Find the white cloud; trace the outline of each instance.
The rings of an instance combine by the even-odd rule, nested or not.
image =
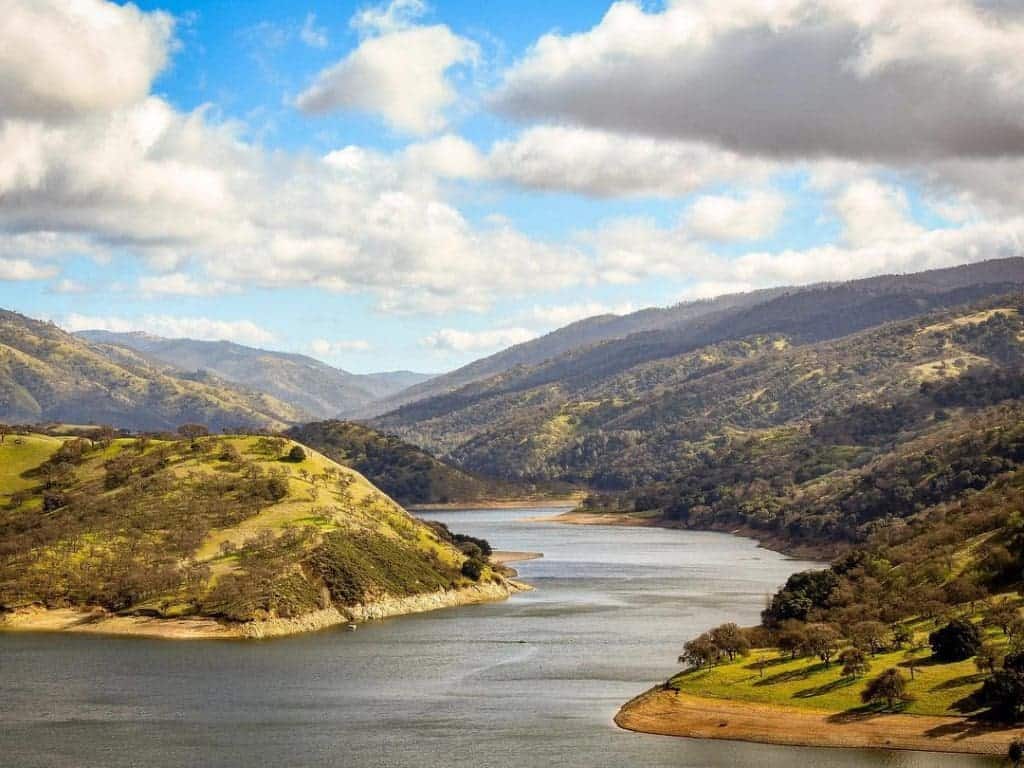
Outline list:
[[[237,291],[239,289],[222,281],[199,281],[186,273],[170,273],[161,275],[143,276],[138,281],[138,289],[144,296],[161,295],[194,296],[210,296]]]
[[[444,353],[459,353],[493,351],[534,339],[537,334],[529,329],[516,327],[477,331],[465,331],[447,328],[437,331],[422,339],[421,344],[430,349]]]
[[[339,110],[361,111],[381,116],[394,128],[402,132],[420,135],[442,130],[446,123],[443,111],[456,101],[456,92],[448,77],[448,71],[457,64],[476,62],[480,50],[474,42],[453,33],[446,25],[415,26],[398,11],[411,5],[400,0],[383,10],[366,11],[353,22],[367,35],[355,50],[335,64],[319,73],[313,84],[297,97],[296,104],[303,112],[321,114]],[[422,4],[412,3],[419,10]]]
[[[275,335],[249,320],[226,321],[207,318],[164,315],[148,315],[132,318],[112,316],[92,316],[73,313],[57,320],[57,324],[68,331],[101,330],[116,332],[142,332],[165,337],[216,341],[224,340],[253,345],[267,344],[275,339]]]
[[[483,178],[488,172],[486,161],[475,145],[459,136],[448,134],[429,141],[410,145],[403,152],[403,157],[412,170],[448,178],[476,179]]]
[[[173,19],[163,12],[145,13],[133,5],[119,5],[101,0],[5,0],[0,8],[3,22],[0,38],[0,117],[64,118],[125,106],[136,102],[146,95],[154,78],[165,67],[173,30]]]
[[[545,190],[571,191],[594,196],[647,196],[670,197],[682,196],[710,183],[741,179],[765,178],[771,167],[770,163],[755,159],[747,159],[702,143],[661,140],[565,126],[545,125],[529,128],[514,139],[496,142],[488,157],[491,174],[529,188]]]
[[[57,275],[57,268],[46,264],[40,265],[24,259],[0,257],[0,280],[9,281],[20,281],[45,279]]]
[[[606,314],[624,315],[634,312],[637,308],[629,302],[613,305],[604,304],[599,302],[580,302],[554,306],[534,306],[529,314],[529,319],[546,327],[561,327],[583,319]]]
[[[310,352],[319,357],[334,357],[346,353],[363,353],[372,351],[373,347],[367,340],[359,339],[336,340],[316,339],[309,343]]]
[[[594,128],[708,142],[740,151],[790,157],[830,156],[911,160],[941,157],[995,157],[1024,154],[1024,14],[1018,4],[995,13],[972,0],[692,0],[649,11],[635,2],[615,2],[598,25],[580,34],[545,34],[507,74],[494,102],[504,113],[525,118],[574,123]]]
[[[780,194],[769,191],[755,191],[743,197],[712,195],[702,196],[693,203],[686,216],[686,225],[695,236],[702,239],[722,241],[757,240],[770,236],[777,230],[786,206],[786,199]]]
[[[326,28],[316,26],[316,13],[309,12],[305,18],[303,25],[299,31],[299,37],[301,41],[309,47],[318,48],[325,48],[329,43]]]
[[[52,285],[49,289],[50,293],[73,295],[88,293],[91,290],[89,286],[74,280],[67,278],[62,278]]]
[[[844,225],[846,242],[856,247],[882,242],[914,239],[922,235],[924,230],[912,221],[908,202],[905,193],[899,188],[883,184],[873,179],[861,179],[847,186],[834,200],[834,206]]]

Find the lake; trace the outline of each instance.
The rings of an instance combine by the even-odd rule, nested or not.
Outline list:
[[[762,768],[874,766],[911,767],[995,766],[999,761],[914,753],[804,749],[640,735],[618,730],[610,720],[621,703],[677,670],[675,659],[686,639],[722,621],[754,624],[767,596],[792,572],[811,567],[727,534],[519,522],[524,517],[555,513],[544,509],[428,512],[457,531],[485,537],[498,549],[545,552],[543,559],[516,564],[522,579],[537,588],[501,603],[447,610],[364,625],[355,633],[340,629],[269,641],[172,641],[51,634],[0,634],[0,765],[21,766],[336,766],[354,768],[479,766],[483,768],[752,767]]]

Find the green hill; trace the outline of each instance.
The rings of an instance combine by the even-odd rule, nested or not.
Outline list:
[[[216,430],[245,428],[281,429],[302,419],[301,411],[266,394],[252,392],[205,374],[184,375],[128,349],[98,347],[65,332],[53,325],[0,309],[0,422],[17,423],[68,422],[80,424],[101,423],[134,430],[167,430],[189,422],[205,424]]]
[[[479,571],[463,569],[468,557],[428,526],[412,517],[354,471],[296,443],[277,437],[202,437],[195,440],[116,439],[102,442],[11,434],[0,446],[0,610],[9,611],[33,605],[57,607],[100,607],[108,611],[162,617],[201,617],[237,622],[299,617],[328,608],[344,609],[479,584],[503,586],[505,581],[482,563]]]
[[[336,420],[311,423],[291,428],[286,434],[293,439],[315,448],[338,463],[356,470],[401,504],[420,504],[462,502],[506,497],[527,492],[524,487],[479,477],[438,460],[430,454],[392,435],[386,435],[361,424]]]

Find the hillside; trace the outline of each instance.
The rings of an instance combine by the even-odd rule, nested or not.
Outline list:
[[[21,614],[30,606],[100,609],[111,615],[218,621],[241,626],[240,634],[262,635],[284,626],[301,629],[333,622],[396,609],[393,604],[463,588],[476,590],[477,598],[509,591],[507,585],[483,562],[470,569],[470,559],[432,528],[410,516],[357,473],[291,441],[274,437],[203,437],[192,440],[119,439],[100,442],[27,435],[8,435],[0,446],[0,610]]]
[[[479,381],[485,391],[505,380],[501,375],[519,368],[529,372],[550,360],[548,381],[596,368],[605,356],[626,353],[629,360],[662,358],[704,344],[771,330],[796,333],[806,340],[832,338],[887,320],[909,317],[942,304],[931,297],[977,286],[990,286],[985,292],[962,293],[960,301],[1024,284],[1024,258],[1010,258],[906,275],[886,275],[845,283],[776,288],[683,303],[667,308],[649,308],[623,316],[605,315],[582,320],[538,338],[512,347],[380,401],[356,415],[367,418],[386,413],[383,424],[398,425],[457,408],[478,389],[471,386]],[[573,371],[558,368],[558,358],[572,362]],[[622,339],[622,344],[603,344]],[[423,404],[423,408],[405,406]]]
[[[14,423],[67,422],[82,424],[101,423],[138,430],[167,430],[188,422],[203,423],[216,430],[242,428],[279,429],[303,419],[301,411],[271,396],[237,387],[207,374],[182,375],[125,348],[101,348],[62,331],[54,325],[0,310],[0,421]]]
[[[186,373],[204,371],[219,378],[272,396],[303,412],[305,418],[315,419],[332,418],[362,409],[374,402],[429,379],[427,375],[404,371],[357,375],[331,366],[308,356],[253,348],[226,341],[201,341],[189,339],[169,339],[142,333],[117,333],[105,331],[83,331],[75,334],[114,354],[117,348],[126,348]]]
[[[426,504],[470,501],[506,497],[523,492],[523,488],[475,476],[437,459],[428,453],[392,435],[386,435],[360,424],[335,420],[311,423],[292,428],[286,432],[288,437],[314,448],[338,463],[356,470],[371,482],[401,504]]]
[[[764,429],[853,403],[889,388],[909,387],[929,376],[954,374],[974,365],[1013,365],[1012,360],[1001,361],[999,349],[979,349],[978,345],[1002,343],[998,340],[954,339],[955,327],[918,336],[914,321],[900,319],[934,315],[923,324],[942,324],[945,311],[969,317],[997,305],[1019,306],[1019,292],[1002,299],[987,299],[1020,287],[1011,283],[980,284],[936,294],[928,287],[907,294],[903,278],[876,279],[782,296],[724,319],[707,318],[675,331],[644,332],[566,354],[538,366],[517,369],[438,398],[416,403],[375,420],[373,424],[438,453],[472,471],[530,481],[556,479],[602,489],[624,489],[668,478],[684,459],[733,430]],[[926,275],[912,277],[914,285],[932,285]],[[1024,281],[1024,261],[1016,260],[1007,266],[1020,269]],[[1008,341],[1011,358],[1017,342]]]

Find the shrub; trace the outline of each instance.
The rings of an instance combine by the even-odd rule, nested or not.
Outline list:
[[[483,569],[483,565],[481,561],[475,558],[469,558],[463,564],[461,570],[463,576],[477,582],[482,575]]]
[[[968,659],[976,655],[981,649],[982,641],[979,631],[972,622],[956,619],[929,635],[929,643],[936,659],[942,662],[956,662]]]
[[[288,460],[292,462],[298,463],[306,460],[307,456],[306,452],[301,445],[294,445],[289,452],[287,456]]]

